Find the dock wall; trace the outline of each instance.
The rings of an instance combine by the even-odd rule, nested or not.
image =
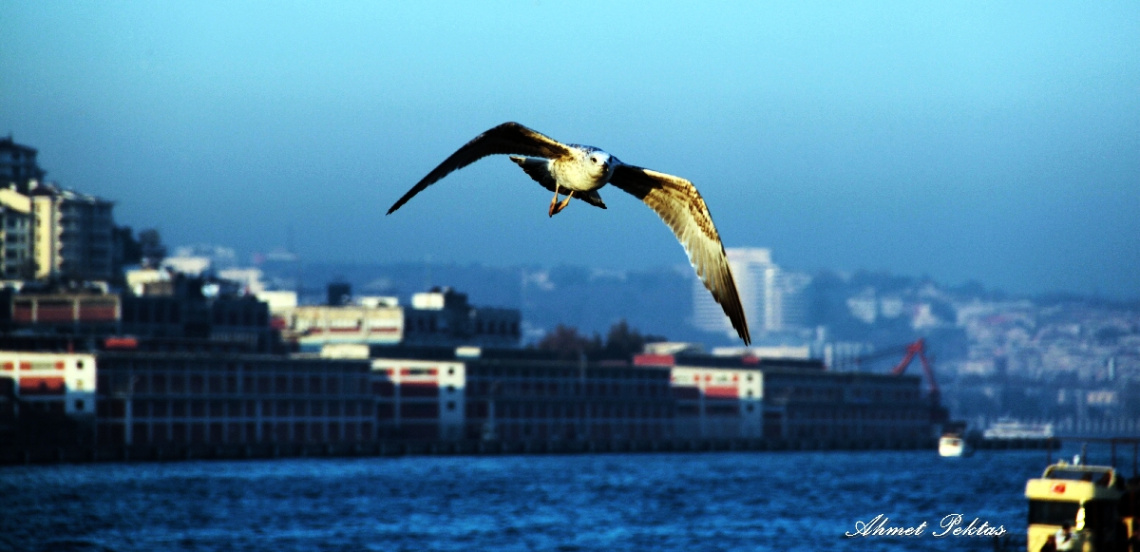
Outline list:
[[[263,444],[136,445],[0,447],[0,465],[22,465],[67,463],[266,459],[312,457],[385,457],[408,456],[556,454],[651,453],[679,453],[753,451],[757,452],[798,451],[878,451],[936,449],[936,440],[893,440],[865,441],[816,439],[667,439],[660,440],[500,441],[396,441],[320,444]],[[1005,450],[1046,449],[1050,444],[1045,440],[1024,439],[979,443],[978,449]]]

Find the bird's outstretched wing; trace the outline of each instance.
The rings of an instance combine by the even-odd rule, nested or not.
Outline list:
[[[463,146],[430,172],[397,201],[393,205],[386,214],[391,214],[414,196],[432,184],[454,171],[462,168],[486,156],[497,154],[517,154],[532,157],[552,158],[570,154],[569,149],[564,145],[540,133],[515,122],[508,122],[497,126],[479,135]]]
[[[616,168],[609,183],[635,196],[656,212],[673,231],[685,250],[698,276],[720,305],[745,344],[750,344],[750,336],[744,312],[724,248],[705,202],[691,182],[682,178],[630,165],[619,164]]]

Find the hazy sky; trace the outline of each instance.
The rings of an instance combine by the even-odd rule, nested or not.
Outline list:
[[[0,2],[0,131],[40,150],[40,163],[60,185],[116,200],[115,221],[137,228],[158,227],[168,244],[217,243],[250,253],[285,245],[289,234],[305,259],[575,265],[636,269],[685,263],[681,247],[649,208],[617,189],[605,188],[606,212],[578,202],[551,220],[546,213],[550,196],[504,157],[488,158],[437,183],[390,217],[383,213],[409,187],[468,139],[498,123],[513,119],[561,140],[600,146],[625,161],[690,178],[704,194],[726,246],[771,247],[776,262],[790,268],[878,269],[958,283],[971,279],[1007,291],[1063,290],[1140,298],[1140,2],[801,2],[774,3],[542,2],[409,2],[333,4],[322,2]]]

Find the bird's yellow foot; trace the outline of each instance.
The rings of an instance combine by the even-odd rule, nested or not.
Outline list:
[[[564,200],[556,204],[552,201],[548,215],[551,217],[560,212],[568,206],[569,202],[573,195],[573,192],[572,192],[566,196]]]

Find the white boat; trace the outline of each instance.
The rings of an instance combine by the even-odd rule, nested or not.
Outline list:
[[[964,457],[969,456],[973,453],[973,449],[969,444],[967,440],[957,434],[946,434],[940,437],[938,451],[940,456],[945,457]]]

